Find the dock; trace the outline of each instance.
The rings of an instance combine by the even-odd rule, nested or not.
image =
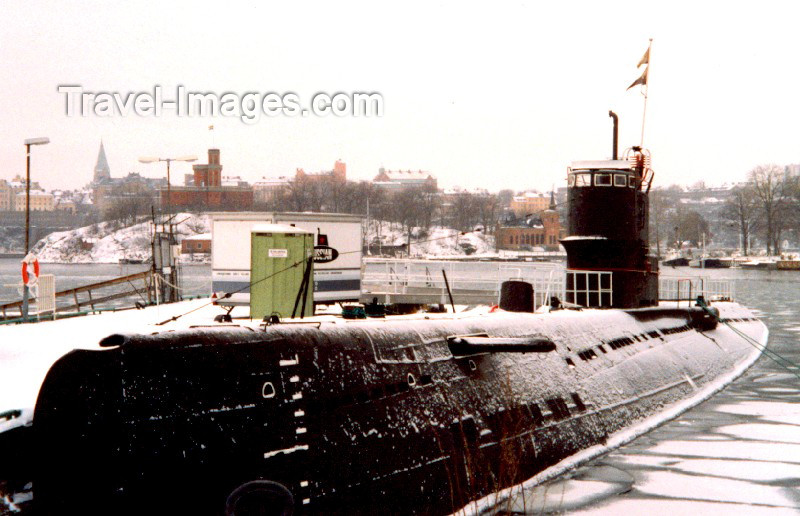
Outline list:
[[[128,297],[135,296],[143,304],[151,304],[156,301],[156,284],[152,270],[148,270],[116,278],[56,292],[56,312],[79,312],[87,307],[93,310],[111,301]],[[20,300],[0,305],[0,320],[21,317],[23,301]],[[109,287],[124,286],[124,290],[109,292]],[[58,304],[59,298],[70,300]],[[36,298],[29,299],[30,305],[36,302]]]

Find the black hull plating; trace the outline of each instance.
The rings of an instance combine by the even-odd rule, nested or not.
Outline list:
[[[266,479],[280,483],[292,493],[297,513],[450,513],[475,500],[525,480],[581,450],[604,443],[613,434],[686,398],[756,357],[754,350],[722,326],[705,334],[696,331],[703,321],[696,311],[649,309],[625,311],[497,314],[453,320],[274,326],[263,331],[240,328],[205,329],[126,338],[119,346],[103,351],[73,351],[54,364],[40,391],[34,418],[37,455],[34,501],[38,514],[73,513],[78,502],[82,513],[146,513],[223,514],[227,495],[249,480]],[[556,350],[521,354],[504,352],[452,356],[446,337],[477,334],[499,337],[546,337],[556,344]],[[760,339],[766,329],[738,304],[721,303],[722,315]],[[89,499],[76,502],[77,495],[90,492]]]

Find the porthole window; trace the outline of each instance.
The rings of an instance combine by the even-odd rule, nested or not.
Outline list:
[[[614,186],[617,187],[626,187],[628,182],[627,179],[626,175],[622,174],[614,174]]]
[[[413,374],[409,373],[407,376],[407,382],[409,386],[413,386],[416,384],[416,380]]]
[[[594,177],[594,182],[595,186],[611,186],[611,174],[605,173],[597,173]]]

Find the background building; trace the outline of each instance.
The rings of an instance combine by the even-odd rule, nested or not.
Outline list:
[[[30,190],[30,211],[54,211],[55,207],[55,203],[54,196],[41,190]],[[23,191],[16,193],[14,197],[14,211],[26,211],[26,193],[23,189]]]
[[[514,216],[515,218],[499,223],[495,231],[495,241],[497,250],[506,249],[504,250],[532,251],[539,247],[547,251],[558,251],[560,246],[559,239],[564,238],[566,231],[561,227],[553,193],[551,194],[549,206],[543,211],[525,218]]]
[[[208,164],[193,165],[193,186],[171,186],[167,189],[166,185],[159,189],[160,204],[162,208],[202,210],[211,209],[219,209],[233,211],[251,210],[253,206],[253,189],[248,186],[240,186],[240,179],[233,181],[235,185],[227,186],[222,182],[222,168],[219,149],[208,149]]]
[[[529,214],[537,214],[546,210],[550,205],[550,198],[544,194],[539,192],[526,192],[519,196],[513,196],[509,207],[516,217],[524,217]]]
[[[284,191],[288,188],[290,181],[286,176],[275,178],[263,178],[253,184],[254,202],[257,206],[261,206],[265,207],[274,206],[279,200]]]
[[[337,160],[334,164],[333,169],[314,173],[307,173],[301,168],[296,168],[295,179],[297,181],[307,180],[314,181],[332,180],[343,183],[346,182],[346,164],[340,160]]]
[[[103,142],[101,141],[92,181],[90,185],[92,193],[92,205],[94,210],[104,217],[117,218],[125,214],[133,217],[150,213],[151,208],[156,202],[156,190],[167,183],[165,178],[147,178],[136,172],[129,172],[126,177],[118,178],[112,177],[104,148]]]
[[[437,180],[431,173],[420,170],[414,171],[410,170],[402,171],[404,170],[393,171],[387,170],[381,167],[372,182],[374,186],[390,190],[399,190],[411,188],[421,188],[428,187],[434,190],[438,190]]]

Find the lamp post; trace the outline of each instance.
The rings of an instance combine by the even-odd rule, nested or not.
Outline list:
[[[179,277],[172,252],[172,246],[178,244],[173,232],[173,225],[169,217],[166,222],[162,224],[162,232],[158,232],[158,225],[154,223],[153,258],[153,272],[156,278],[161,278],[165,280],[161,285],[161,296],[164,301],[178,301]],[[145,163],[167,162],[167,193],[166,210],[167,214],[171,213],[171,194],[170,163],[174,161],[191,162],[198,160],[196,156],[184,156],[176,158],[141,157],[138,162]],[[166,226],[170,228],[167,232]]]
[[[150,163],[163,162],[167,162],[167,207],[171,206],[171,194],[170,171],[170,163],[174,161],[187,162],[192,162],[197,160],[197,156],[184,156],[176,158],[141,157],[139,158],[139,162],[148,164]]]
[[[30,249],[30,160],[30,152],[31,146],[48,144],[51,141],[46,137],[25,139],[24,143],[26,150],[26,207],[25,248],[26,260]],[[23,286],[23,295],[22,316],[24,321],[27,321],[28,315],[29,288],[26,282]]]

